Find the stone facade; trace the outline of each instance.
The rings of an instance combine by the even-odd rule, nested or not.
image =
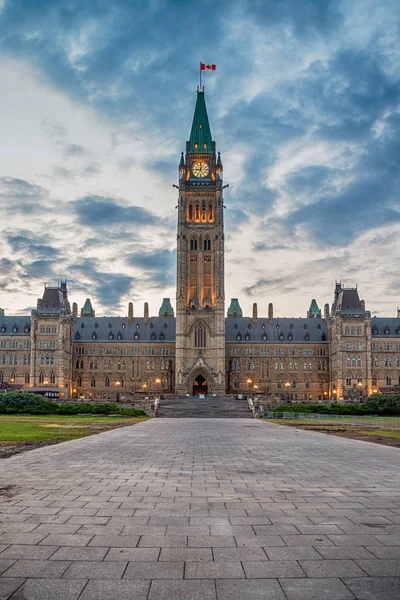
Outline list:
[[[268,304],[267,316],[258,316],[258,306],[254,304],[251,318],[243,316],[238,299],[232,299],[225,318],[224,265],[223,170],[221,158],[212,139],[203,90],[198,90],[191,133],[179,166],[177,245],[177,273],[176,318],[169,299],[165,298],[157,316],[151,317],[147,302],[142,317],[134,316],[133,304],[129,303],[126,317],[98,317],[89,298],[78,314],[77,304],[70,308],[66,281],[55,287],[47,287],[30,316],[7,316],[0,309],[0,387],[35,390],[51,396],[67,396],[100,399],[112,399],[160,393],[259,394],[272,400],[310,401],[359,399],[379,390],[400,390],[400,312],[393,318],[372,317],[355,289],[336,284],[332,306],[325,305],[323,314],[313,298],[306,318],[275,317],[272,303]]]

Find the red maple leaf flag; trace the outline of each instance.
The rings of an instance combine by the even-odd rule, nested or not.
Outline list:
[[[208,64],[200,63],[200,70],[216,70],[216,65],[214,64]]]

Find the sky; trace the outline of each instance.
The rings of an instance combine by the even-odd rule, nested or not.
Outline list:
[[[128,302],[133,301],[136,316],[142,315],[144,302],[149,301],[151,314],[157,314],[163,297],[175,298],[177,189],[179,158],[189,136],[196,96],[200,61],[217,65],[216,71],[205,73],[203,81],[212,133],[224,163],[226,246],[225,282],[227,307],[231,297],[238,297],[245,316],[251,314],[253,302],[257,302],[259,315],[265,315],[270,301],[277,316],[304,317],[313,297],[321,308],[332,301],[335,280],[357,289],[374,315],[395,316],[400,302],[399,258],[400,254],[400,8],[398,0],[108,0],[0,0],[0,305],[7,314],[26,314],[42,295],[44,286],[67,278],[70,300],[81,306],[89,296],[98,315],[126,315]]]

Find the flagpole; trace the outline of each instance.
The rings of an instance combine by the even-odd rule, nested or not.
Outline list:
[[[200,85],[199,90],[201,93],[202,89],[202,76],[201,67],[201,63],[200,61],[199,65],[200,81]]]

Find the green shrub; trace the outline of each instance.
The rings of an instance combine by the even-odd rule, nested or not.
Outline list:
[[[365,405],[368,410],[372,412],[380,414],[395,415],[400,415],[400,394],[376,394],[372,395],[366,400]]]
[[[378,394],[370,396],[366,400],[364,404],[345,404],[339,403],[329,404],[281,405],[274,408],[272,412],[281,413],[285,412],[306,413],[331,414],[348,415],[370,415],[374,414],[395,415],[400,415],[400,394]]]
[[[145,412],[139,409],[122,407],[118,405],[110,403],[95,404],[85,403],[65,403],[61,404],[48,400],[42,396],[37,394],[15,392],[5,393],[0,395],[0,414],[24,414],[41,415],[50,414],[59,415],[106,414],[126,416],[146,416]]]

